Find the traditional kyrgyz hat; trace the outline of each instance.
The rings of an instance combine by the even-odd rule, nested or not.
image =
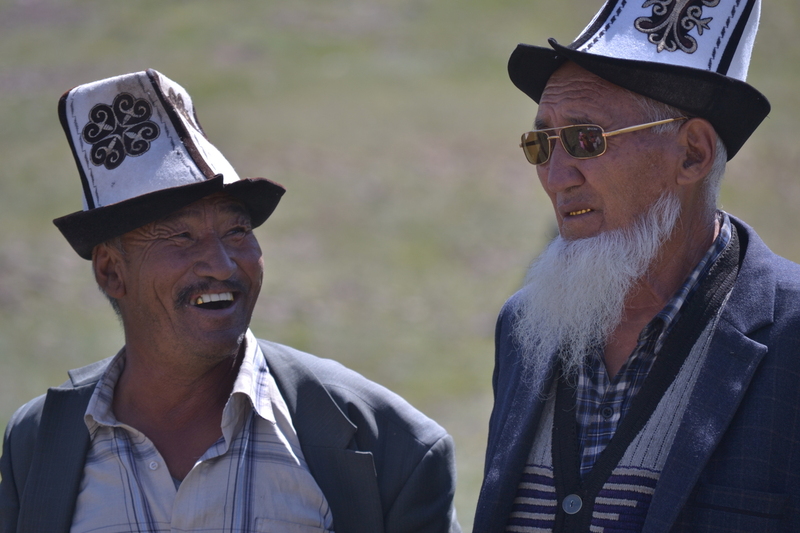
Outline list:
[[[510,57],[508,68],[513,83],[538,103],[548,80],[554,71],[568,60],[610,82],[639,94],[678,108],[692,116],[705,118],[711,123],[726,146],[728,159],[732,158],[770,111],[769,102],[760,92],[745,82],[760,15],[760,0],[607,0],[596,16],[571,45],[561,46],[553,38],[549,39],[550,48],[520,44]]]
[[[55,219],[54,223],[81,257],[91,259],[92,250],[96,245],[157,220],[200,199],[217,192],[225,192],[242,201],[250,213],[253,226],[261,225],[273,212],[286,189],[265,178],[241,179],[227,160],[208,140],[197,119],[191,98],[184,88],[154,70],[148,69],[79,86],[62,95],[59,104],[59,116],[77,164],[83,188],[83,210]]]

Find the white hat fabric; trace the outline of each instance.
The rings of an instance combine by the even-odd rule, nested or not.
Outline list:
[[[760,17],[760,0],[754,2],[710,0],[691,1],[681,0],[626,1],[620,2],[607,2],[606,6],[611,10],[608,17],[602,9],[577,40],[581,42],[575,49],[579,51],[623,59],[653,62],[711,71],[745,81]]]
[[[106,206],[162,189],[199,182],[221,174],[226,184],[240,179],[231,165],[207,139],[196,120],[191,97],[181,86],[159,73],[151,70],[118,76],[80,86],[65,94],[62,119],[84,180],[84,209]]]
[[[81,85],[63,94],[59,104],[59,115],[77,164],[83,188],[83,211],[53,221],[80,255],[88,259],[94,245],[151,222],[203,197],[222,190],[240,195],[250,211],[255,226],[262,223],[274,209],[284,191],[283,187],[263,178],[241,180],[229,162],[206,137],[197,119],[192,100],[185,89],[157,71],[150,69]]]

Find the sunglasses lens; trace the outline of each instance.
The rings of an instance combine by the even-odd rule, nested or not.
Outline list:
[[[536,165],[542,164],[548,160],[550,153],[550,146],[547,134],[543,132],[532,131],[523,134],[521,144],[525,155],[527,159],[531,164]]]
[[[563,128],[560,132],[560,137],[567,152],[575,158],[587,158],[596,157],[604,153],[606,147],[602,129],[598,126],[577,125]]]

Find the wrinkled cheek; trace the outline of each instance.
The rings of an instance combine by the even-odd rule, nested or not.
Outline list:
[[[263,258],[260,258],[257,264],[258,266],[256,275],[254,281],[258,284],[259,290],[262,283],[264,275],[264,263]]]
[[[252,293],[252,307],[254,307],[257,299],[260,293],[261,288],[263,283],[264,271],[264,263],[263,258],[259,258],[257,262],[257,268],[252,279],[252,285],[251,289]]]

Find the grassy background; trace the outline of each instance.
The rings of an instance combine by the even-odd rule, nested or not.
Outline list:
[[[88,263],[75,256],[50,220],[81,208],[78,176],[55,113],[59,95],[75,85],[152,66],[189,89],[209,137],[245,176],[265,176],[284,184],[289,191],[274,215],[258,232],[267,261],[264,289],[251,326],[257,335],[337,360],[394,389],[446,427],[456,439],[459,475],[457,505],[461,523],[469,531],[481,478],[488,415],[491,407],[492,335],[497,310],[519,284],[526,267],[552,232],[550,208],[517,145],[518,135],[530,126],[536,107],[507,80],[506,60],[517,42],[544,44],[548,35],[569,43],[600,7],[600,0],[299,0],[185,1],[0,0],[0,377],[0,422],[3,426],[18,405],[64,380],[66,370],[115,353],[122,341],[119,325],[94,285]],[[800,47],[793,45],[800,22],[800,5],[794,0],[766,2],[749,80],[773,101],[773,113],[731,164],[722,193],[723,207],[749,221],[776,252],[800,261],[800,241],[797,237],[800,155],[795,142],[800,115],[797,75]]]

